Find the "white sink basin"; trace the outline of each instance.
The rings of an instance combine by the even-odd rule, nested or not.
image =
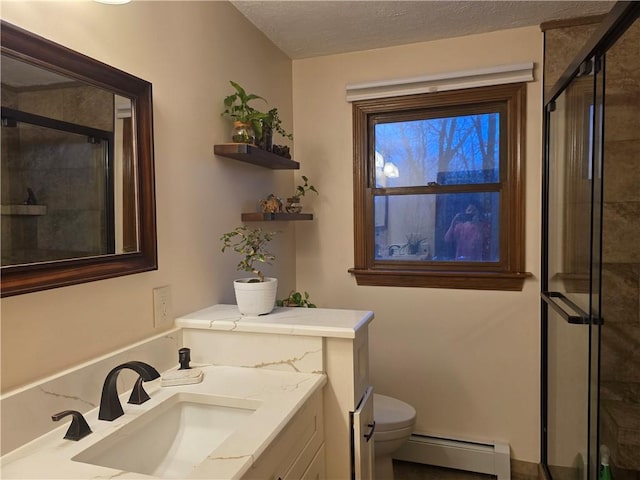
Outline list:
[[[252,400],[182,392],[172,396],[72,458],[74,461],[114,468],[119,470],[140,473],[162,478],[184,478],[218,446],[235,431],[246,424],[261,402]]]

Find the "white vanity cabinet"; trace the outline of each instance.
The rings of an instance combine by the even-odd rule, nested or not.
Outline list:
[[[0,398],[3,425],[16,428],[3,428],[2,446],[7,449],[1,458],[0,473],[1,478],[50,478],[53,471],[58,478],[137,478],[142,474],[152,478],[146,471],[128,474],[115,464],[104,465],[97,460],[79,460],[79,455],[100,443],[102,448],[127,429],[141,428],[149,423],[135,422],[177,395],[203,395],[218,399],[248,401],[256,408],[249,423],[241,425],[189,473],[192,478],[265,480],[290,479],[371,480],[372,471],[366,462],[371,458],[371,443],[362,441],[370,432],[372,409],[365,399],[370,398],[368,360],[368,324],[373,318],[372,312],[334,309],[277,308],[271,314],[258,317],[242,317],[234,305],[216,305],[176,320],[176,328],[32,385],[9,393]],[[164,372],[175,367],[176,353],[180,347],[190,347],[192,364],[203,369],[202,383],[165,388],[157,381],[145,387],[152,400],[141,405],[125,405],[125,414],[112,422],[99,421],[97,407],[104,376],[115,366],[133,359],[146,362]],[[33,411],[57,412],[67,409],[78,410],[85,415],[94,433],[78,442],[62,439],[67,425],[53,425],[48,415],[42,423]],[[131,374],[119,389],[125,399],[137,376]],[[357,416],[359,428],[354,426]]]
[[[243,476],[243,480],[269,479],[280,480],[298,480],[306,478],[325,478],[322,474],[324,469],[324,451],[322,450],[324,438],[324,430],[322,400],[322,392],[319,391],[301,408],[263,454],[259,456],[250,470]]]
[[[121,395],[125,414],[112,421],[98,420],[98,407],[84,413],[93,433],[76,442],[63,438],[69,423],[58,427],[0,458],[0,477],[8,479],[29,478],[54,478],[77,479],[102,478],[140,478],[247,479],[254,480],[324,478],[323,431],[324,426],[322,400],[326,376],[321,374],[284,372],[263,369],[201,364],[202,382],[165,388],[155,381],[145,386],[151,400],[140,405],[125,404],[128,392]]]
[[[325,426],[325,435],[327,439],[327,458],[332,460],[327,464],[327,479],[347,479],[352,478],[352,470],[357,471],[361,469],[353,464],[351,452],[359,442],[351,425],[352,421],[352,413],[358,408],[369,386],[368,329],[366,325],[354,331],[354,338],[328,337],[324,338],[325,370],[327,377],[327,384],[324,389],[324,404],[326,421]],[[357,477],[357,480],[367,480],[372,477]]]
[[[361,404],[369,385],[368,326],[374,315],[369,311],[311,308],[277,308],[268,315],[256,317],[242,317],[234,305],[216,305],[177,319],[175,324],[182,329],[184,346],[191,348],[192,359],[195,363],[218,364],[310,373],[326,373],[327,382],[322,392],[322,414],[315,417],[322,420],[322,429],[318,428],[318,435],[324,435],[324,444],[317,447],[304,448],[293,453],[294,448],[285,442],[288,429],[280,434],[275,441],[282,442],[281,446],[272,445],[275,457],[261,457],[245,478],[278,479],[278,478],[349,479],[358,471],[358,479],[368,480],[372,479],[372,471],[364,464],[355,465],[356,460],[368,461],[366,456],[352,455],[354,444],[353,414]],[[298,440],[294,444],[299,449],[315,440]],[[293,458],[277,459],[283,453],[290,453]],[[364,448],[371,447],[370,442],[365,442]],[[275,458],[271,464],[266,458]]]

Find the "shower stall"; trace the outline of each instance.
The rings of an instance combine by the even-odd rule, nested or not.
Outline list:
[[[115,253],[113,171],[113,132],[64,121],[2,106],[1,110],[2,176],[2,267]]]
[[[599,480],[601,464],[609,464],[614,480],[640,479],[640,20],[640,2],[616,2],[610,13],[596,23],[560,76],[545,92],[545,148],[544,157],[541,319],[542,323],[542,378],[541,465],[545,478],[555,480]],[[545,66],[552,56],[545,34]]]

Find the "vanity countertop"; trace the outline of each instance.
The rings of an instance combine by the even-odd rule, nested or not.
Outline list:
[[[186,328],[244,332],[281,334],[345,338],[355,338],[356,332],[371,321],[374,317],[373,312],[369,311],[317,308],[283,307],[276,307],[270,314],[258,316],[244,316],[239,313],[236,305],[217,304],[176,319],[176,326]]]
[[[69,422],[2,457],[1,478],[35,478],[40,479],[71,478],[155,478],[144,474],[120,471],[115,469],[71,460],[77,455],[109,435],[117,435],[122,427],[175,394],[186,392],[237,398],[260,402],[249,423],[233,433],[199,464],[189,476],[193,478],[226,479],[240,478],[310,397],[327,383],[325,375],[320,374],[285,372],[252,368],[221,366],[198,366],[204,371],[204,380],[198,384],[173,387],[161,387],[159,379],[143,384],[152,399],[141,405],[127,404],[128,393],[120,396],[125,414],[111,422],[97,420],[98,409],[93,409],[84,415],[94,433],[78,441],[63,440]]]

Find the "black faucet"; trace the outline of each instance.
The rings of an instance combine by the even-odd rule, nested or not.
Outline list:
[[[138,361],[130,361],[116,367],[109,372],[104,382],[101,399],[98,418],[102,420],[112,421],[124,414],[118,395],[116,382],[120,370],[127,368],[133,370],[140,375],[133,390],[128,403],[139,404],[143,403],[150,398],[142,387],[142,382],[150,381],[160,377],[160,375],[156,369],[146,363]]]
[[[52,415],[52,420],[56,422],[67,416],[72,416],[72,421],[64,437],[66,439],[77,441],[93,432],[92,431],[82,414],[78,411],[72,410],[66,410]]]

